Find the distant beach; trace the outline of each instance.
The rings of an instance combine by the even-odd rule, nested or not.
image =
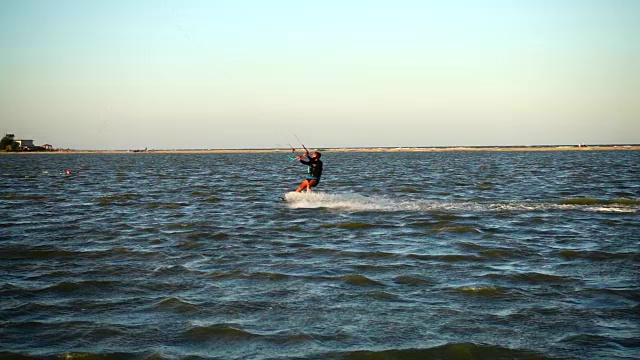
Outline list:
[[[363,147],[321,148],[313,148],[320,151],[327,152],[485,152],[489,151],[493,152],[526,151],[612,151],[629,150],[636,151],[640,150],[640,145],[634,144],[632,145],[605,145],[583,146],[562,145],[552,146],[496,146],[492,147],[488,146],[430,147]],[[78,154],[124,154],[129,153],[133,154],[144,153],[177,153],[192,154],[215,153],[260,153],[283,152],[290,152],[291,149],[272,148],[268,149],[172,149],[130,150],[74,150],[70,149],[40,152],[31,152],[3,153],[4,154],[67,154],[71,153]]]

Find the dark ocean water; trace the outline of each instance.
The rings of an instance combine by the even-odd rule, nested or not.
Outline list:
[[[306,169],[281,154],[101,154],[0,155],[0,358],[82,358],[363,359],[640,359],[640,151],[551,152],[397,153],[324,153],[325,172],[317,193],[279,198],[297,186]]]

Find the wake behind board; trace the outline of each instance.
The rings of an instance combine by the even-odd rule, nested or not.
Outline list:
[[[321,191],[313,191],[311,192],[290,192],[283,195],[282,200],[286,202],[288,207],[295,208],[317,208],[334,209],[358,211],[369,210],[382,210],[389,207],[389,201],[382,199],[374,199],[354,193],[329,193]]]
[[[316,193],[314,192],[297,192],[293,191],[284,194],[278,198],[282,201],[289,202],[293,202],[311,198]]]
[[[279,199],[290,204],[302,203],[309,204],[316,204],[326,201],[327,197],[331,195],[320,191],[307,192],[305,191],[301,192],[297,192],[294,191],[283,194]]]

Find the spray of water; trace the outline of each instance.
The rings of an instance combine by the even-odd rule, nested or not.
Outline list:
[[[573,210],[595,212],[627,212],[632,213],[640,211],[640,205],[636,204],[610,203],[577,204],[557,202],[541,203],[508,202],[502,203],[454,202],[419,200],[402,201],[380,196],[366,196],[355,193],[329,193],[321,192],[301,193],[292,192],[285,194],[284,199],[290,208],[322,208],[352,211],[440,211],[463,212],[506,211],[539,211],[562,210]]]

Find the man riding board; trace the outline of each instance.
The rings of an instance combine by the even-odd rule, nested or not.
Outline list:
[[[321,154],[316,151],[310,157],[307,149],[306,153],[296,158],[303,164],[308,166],[308,176],[301,184],[297,189],[296,192],[300,192],[305,189],[307,192],[311,192],[311,188],[315,187],[319,184],[322,173],[323,168],[323,164],[321,160],[320,161]],[[308,161],[303,160],[305,157],[309,159]]]

